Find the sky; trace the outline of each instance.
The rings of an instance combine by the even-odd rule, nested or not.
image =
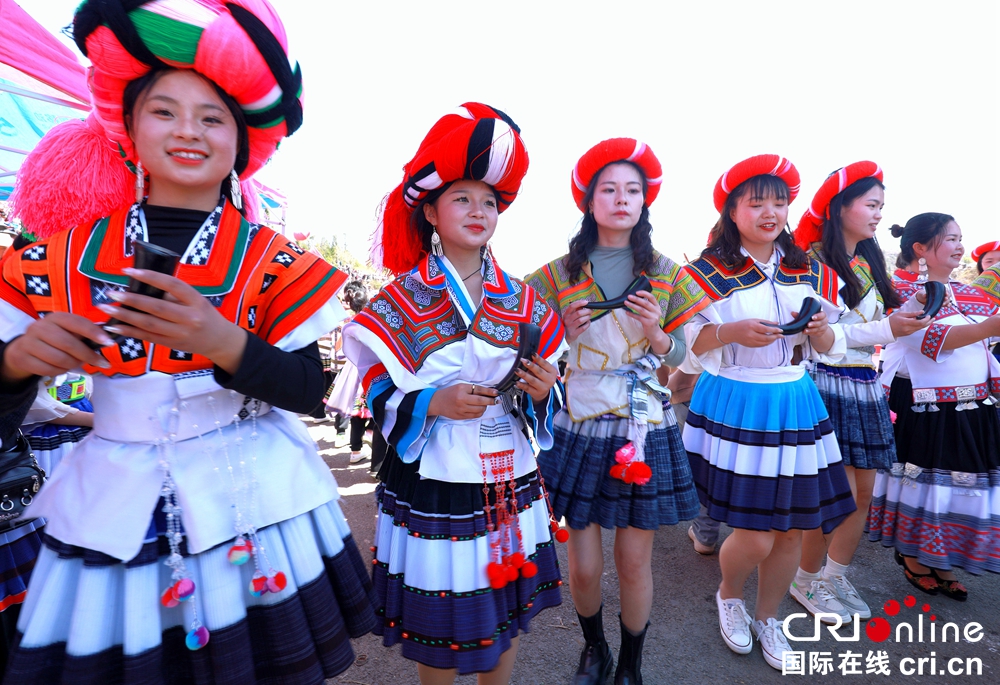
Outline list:
[[[289,230],[335,236],[360,257],[366,257],[379,201],[402,180],[402,169],[436,119],[466,101],[482,101],[506,112],[520,126],[531,162],[518,199],[500,217],[492,245],[501,266],[520,276],[565,253],[581,217],[570,192],[570,172],[578,157],[602,139],[621,136],[638,138],[654,149],[664,168],[663,187],[651,210],[655,247],[677,261],[698,255],[716,218],[711,196],[716,179],[734,163],[758,153],[776,153],[791,159],[802,175],[802,191],[788,213],[793,228],[827,173],[852,162],[871,158],[883,167],[887,191],[879,237],[886,250],[899,248],[887,228],[925,210],[952,214],[962,228],[967,252],[986,240],[1000,240],[997,200],[1000,183],[1000,3],[965,0],[841,0],[835,2],[707,0],[679,2],[636,0],[617,2],[510,0],[504,2],[272,0],[288,31],[292,54],[302,64],[305,93],[305,125],[284,144],[258,178],[289,196]],[[53,33],[69,23],[78,0],[19,0],[22,7]]]

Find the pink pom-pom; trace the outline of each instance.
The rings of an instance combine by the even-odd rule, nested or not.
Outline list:
[[[11,198],[13,212],[25,228],[37,238],[42,239],[82,224],[89,224],[134,201],[134,176],[126,166],[115,145],[108,140],[99,122],[91,115],[86,121],[72,120],[64,122],[51,129],[25,159],[18,172],[16,186]]]
[[[172,593],[175,598],[180,601],[186,601],[194,595],[195,589],[195,584],[190,578],[182,578],[175,583],[172,588]]]
[[[256,186],[252,179],[242,180],[240,184],[242,196],[243,212],[247,220],[252,223],[261,224],[264,218],[260,208],[261,202]]]
[[[281,592],[287,585],[287,580],[285,575],[283,572],[279,572],[267,579],[267,587],[270,592],[275,593]]]
[[[891,424],[895,424],[897,419],[897,415],[894,411],[890,410],[889,415],[890,413]]]
[[[622,464],[628,463],[634,459],[636,455],[636,449],[634,443],[628,442],[616,451],[615,457],[617,463]]]

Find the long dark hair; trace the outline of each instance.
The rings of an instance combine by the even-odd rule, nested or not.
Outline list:
[[[877,186],[884,190],[884,186],[876,177],[868,177],[857,181],[835,196],[831,201],[829,207],[829,217],[825,218],[822,230],[822,242],[821,257],[823,261],[836,271],[842,283],[841,293],[847,306],[852,309],[862,300],[862,284],[850,266],[850,259],[846,251],[841,215],[842,209],[850,207],[853,202]],[[859,242],[856,246],[854,254],[863,257],[869,264],[878,290],[887,309],[899,307],[902,303],[893,286],[886,269],[885,258],[875,238],[870,238]]]
[[[232,115],[237,127],[237,152],[233,167],[239,175],[248,167],[250,153],[248,131],[245,115],[242,109],[236,101],[218,85],[212,81],[206,79],[213,87]],[[152,69],[142,76],[130,82],[125,88],[123,93],[122,102],[126,125],[130,133],[134,117],[134,109],[146,92],[154,86],[165,74],[178,70],[167,68]],[[227,176],[222,182],[221,191],[226,197],[231,197],[231,176]],[[245,209],[240,209],[241,213],[245,214]]]
[[[744,264],[747,258],[741,252],[742,242],[738,228],[731,216],[741,198],[749,194],[751,198],[763,198],[773,196],[780,200],[789,200],[789,188],[782,179],[771,175],[757,175],[738,185],[728,196],[716,224],[711,231],[708,246],[702,251],[702,256],[713,255],[730,269],[735,269]],[[796,245],[786,225],[775,238],[775,243],[784,255],[782,261],[786,266],[796,269],[804,268],[808,262],[808,258],[802,249]]]
[[[613,165],[622,164],[630,166],[636,170],[642,182],[642,190],[644,200],[639,219],[630,234],[630,243],[633,253],[633,276],[638,276],[644,271],[651,268],[654,262],[652,239],[652,226],[649,220],[649,211],[645,201],[648,189],[646,177],[638,166],[630,162],[619,160],[605,165],[595,174],[585,194],[582,203],[587,208],[593,199],[598,181],[604,170]],[[591,211],[585,211],[580,229],[570,241],[566,267],[570,280],[574,282],[581,279],[583,272],[583,265],[589,261],[589,255],[598,242],[598,225]]]
[[[916,215],[907,221],[905,227],[893,225],[890,230],[893,236],[901,239],[900,243],[901,251],[896,260],[896,266],[901,269],[906,269],[917,257],[913,248],[914,244],[918,243],[936,248],[940,244],[944,230],[948,223],[955,221],[953,216],[941,213],[928,212]]]

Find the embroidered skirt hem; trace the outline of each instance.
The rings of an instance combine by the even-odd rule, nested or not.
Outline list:
[[[913,412],[910,380],[898,377],[892,383],[890,406],[898,414],[895,426],[900,462],[890,470],[878,471],[866,526],[869,539],[913,557],[926,566],[943,570],[959,567],[970,573],[1000,572],[1000,448],[1000,418],[996,407],[977,402],[977,408],[958,411],[956,403],[938,403],[936,412]]]

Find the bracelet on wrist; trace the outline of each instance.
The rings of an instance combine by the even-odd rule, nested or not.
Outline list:
[[[715,327],[715,335],[717,339],[721,346],[726,346],[724,345],[728,344],[721,340],[720,334],[721,328],[723,324],[717,324]]]

